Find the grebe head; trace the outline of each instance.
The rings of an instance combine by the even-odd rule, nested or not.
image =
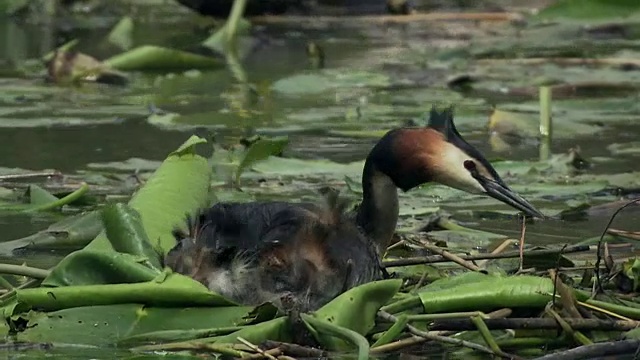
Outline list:
[[[479,151],[464,140],[455,127],[452,107],[440,112],[432,107],[428,125],[424,127],[416,127],[402,128],[390,131],[379,141],[369,155],[369,159],[379,171],[390,177],[397,187],[406,191],[425,183],[434,182],[474,194],[485,194],[517,209],[532,217],[545,218],[536,208],[505,184],[492,166]]]

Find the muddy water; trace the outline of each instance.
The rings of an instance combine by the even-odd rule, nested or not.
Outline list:
[[[144,121],[154,107],[185,114],[211,113],[217,138],[223,142],[232,142],[246,133],[288,134],[291,140],[289,156],[305,158],[326,158],[340,162],[363,159],[374,140],[327,135],[326,127],[309,122],[281,121],[290,112],[312,106],[317,113],[334,111],[335,103],[323,98],[316,102],[292,97],[274,97],[269,105],[250,103],[249,107],[261,112],[252,119],[222,111],[229,108],[229,102],[220,95],[234,88],[234,78],[227,70],[217,70],[192,76],[147,74],[134,74],[131,86],[125,89],[102,86],[90,87],[88,95],[84,90],[60,90],[35,80],[10,77],[1,80],[4,85],[0,92],[0,110],[24,109],[17,115],[6,116],[0,129],[0,166],[37,170],[54,168],[69,174],[83,170],[91,163],[122,161],[135,157],[158,161],[198,128],[178,129],[159,128]],[[270,83],[310,68],[304,49],[309,39],[321,43],[326,54],[326,68],[367,69],[384,62],[386,54],[396,66],[392,73],[399,78],[416,76],[415,59],[396,59],[391,55],[406,47],[416,47],[421,36],[446,47],[463,41],[465,31],[445,31],[433,25],[422,29],[418,25],[396,26],[376,25],[355,29],[319,25],[298,28],[294,26],[260,27],[250,45],[250,54],[244,59],[244,69],[252,83]],[[101,28],[80,32],[65,24],[58,24],[57,36],[43,36],[47,31],[40,26],[3,21],[0,27],[0,57],[10,64],[41,56],[54,44],[63,43],[80,34],[81,48],[90,54],[108,54],[109,50],[99,40],[107,30]],[[571,242],[595,236],[606,223],[607,218],[596,218],[586,222],[568,223],[552,221],[537,224],[529,228],[529,239],[535,243]],[[638,133],[640,126],[614,124],[595,136],[555,140],[551,152],[560,153],[578,144],[587,158],[609,156],[606,145],[620,141],[620,134]],[[185,21],[172,22],[174,32],[158,36],[158,24],[143,23],[136,32],[136,42],[187,48],[203,34]],[[27,235],[42,228],[56,219],[49,217],[0,216],[1,241]],[[494,153],[488,143],[488,134],[477,125],[467,131],[462,127],[464,135],[490,158],[507,158],[511,160],[528,160],[537,158],[538,150],[535,146],[517,148],[508,153]],[[519,226],[512,220],[480,220],[461,217],[471,226],[516,236]],[[636,170],[634,155],[620,155],[616,162],[598,164],[592,172],[612,174]],[[432,99],[425,96],[402,105],[402,116],[407,119],[421,117]],[[400,118],[391,115],[388,120],[376,120],[373,128],[388,128],[399,123]],[[389,96],[375,99],[377,105],[394,107],[400,100]],[[356,96],[340,104],[347,110],[362,101]],[[425,88],[438,83],[426,71],[422,76]],[[342,121],[341,116],[328,116],[329,127]],[[486,122],[486,116],[475,115],[475,123]],[[620,226],[633,217],[622,215]]]

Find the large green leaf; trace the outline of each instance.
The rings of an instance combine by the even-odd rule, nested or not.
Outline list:
[[[150,281],[133,283],[96,285],[87,285],[52,287],[42,287],[30,289],[21,289],[16,292],[18,302],[32,308],[50,311],[74,307],[131,303],[138,303],[161,306],[227,306],[235,304],[219,295],[211,292],[202,284],[188,277],[175,273],[163,274]]]
[[[433,291],[425,290],[418,292],[426,313],[486,310],[504,307],[542,307],[550,300],[553,289],[553,285],[550,279],[533,276],[512,276],[508,277],[485,275],[484,278],[477,278],[474,282],[468,282],[474,278],[469,277],[456,286],[446,285],[446,279],[438,280],[443,288]],[[454,276],[451,281],[456,281]]]
[[[28,328],[17,336],[20,341],[43,342],[105,346],[120,343],[132,344],[161,339],[166,341],[179,340],[185,335],[198,332],[205,333],[224,332],[238,326],[253,308],[240,306],[218,307],[174,308],[148,307],[138,304],[110,305],[79,307],[52,312],[35,314],[29,318]],[[157,334],[166,334],[165,339],[159,338]]]
[[[159,253],[153,248],[143,227],[139,213],[135,210],[125,204],[118,203],[105,207],[102,211],[102,217],[107,236],[114,249],[119,252],[144,257],[147,264],[151,267],[158,270],[162,267]]]
[[[176,243],[171,233],[176,226],[185,226],[184,221],[185,215],[207,205],[209,186],[211,179],[211,169],[206,159],[194,153],[194,146],[207,141],[196,136],[192,136],[177,150],[170,154],[142,188],[133,196],[129,204],[134,209],[139,212],[146,232],[153,246],[158,245],[165,255]],[[113,249],[104,231],[86,247],[92,250],[109,250]]]
[[[132,283],[150,281],[160,274],[160,272],[152,269],[141,263],[146,259],[127,254],[110,251],[97,251],[85,249],[71,253],[67,256],[53,269],[48,277],[43,281],[43,285],[48,286],[69,286],[82,285],[105,284]]]

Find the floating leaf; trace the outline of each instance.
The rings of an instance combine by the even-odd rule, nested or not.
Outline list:
[[[65,257],[52,271],[50,275],[43,281],[43,285],[48,286],[67,286],[101,284],[135,283],[140,282],[150,281],[161,273],[160,272],[150,268],[141,263],[140,258],[129,254],[125,254],[111,251],[94,251],[86,249],[74,252]]]
[[[126,71],[165,70],[182,69],[219,68],[225,66],[225,62],[219,59],[157,46],[145,45],[133,49],[129,51],[110,58],[104,61],[105,64],[115,69]]]
[[[251,167],[252,165],[261,161],[273,155],[281,153],[288,144],[288,137],[277,137],[279,138],[265,139],[259,139],[251,145],[244,155],[237,169],[236,168],[235,179],[236,183],[239,183],[239,179],[241,175],[246,169]]]
[[[211,177],[211,169],[206,159],[194,153],[194,146],[207,141],[196,136],[192,136],[178,149],[171,153],[145,184],[132,198],[128,205],[139,212],[145,229],[153,246],[159,245],[165,254],[176,244],[171,232],[178,226],[185,226],[184,221],[185,215],[207,205],[206,200],[208,196]],[[112,249],[104,231],[86,247],[89,249]]]
[[[125,84],[127,81],[126,75],[114,70],[108,65],[88,55],[74,51],[56,50],[52,58],[47,64],[48,76],[54,82],[62,84],[80,81],[94,81],[115,84]]]
[[[127,50],[131,48],[133,44],[133,30],[134,24],[133,20],[131,16],[124,16],[113,28],[107,37],[107,41],[112,44],[117,46],[123,50]]]
[[[382,280],[360,285],[343,293],[319,309],[314,313],[314,317],[341,327],[354,331],[363,336],[373,328],[378,310],[390,300],[399,291],[402,281],[397,279],[391,280]],[[318,340],[322,344],[332,349],[336,349],[352,348],[345,342],[323,334],[318,334]]]
[[[508,307],[512,308],[523,307],[542,307],[551,300],[551,295],[553,291],[553,285],[550,279],[533,276],[511,276],[507,277],[486,275],[484,279],[480,278],[470,284],[467,279],[458,285],[434,291],[420,291],[419,295],[424,307],[425,312],[430,313],[465,311],[485,311],[497,308]],[[444,282],[444,279],[438,281]]]
[[[225,24],[217,30],[210,36],[202,42],[202,46],[221,53],[225,53],[227,48],[226,43],[227,43],[226,30],[228,26],[229,22],[225,22]],[[251,23],[247,20],[241,17],[237,24],[236,32],[236,36],[239,36],[249,34],[251,27]]]
[[[164,339],[165,341],[178,340],[181,335],[206,329],[213,334],[217,328],[223,331],[237,326],[253,308],[240,306],[224,307],[172,308],[148,307],[138,304],[118,304],[72,308],[34,316],[30,318],[27,330],[18,334],[20,341],[62,343],[84,345],[111,346],[124,342],[130,345],[153,339],[158,339],[156,334],[163,333],[174,337]]]
[[[29,186],[27,195],[29,196],[29,200],[30,204],[35,205],[41,205],[56,201],[58,200],[58,198],[39,186],[34,184]]]
[[[16,292],[18,302],[33,308],[49,311],[75,307],[132,303],[161,306],[230,306],[235,304],[219,295],[211,292],[202,284],[188,277],[176,273],[172,273],[165,276],[161,282],[157,279],[145,282],[108,284],[100,285],[85,285],[53,287],[42,287],[30,289],[21,289]]]

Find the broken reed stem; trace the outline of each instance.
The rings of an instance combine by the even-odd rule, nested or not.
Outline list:
[[[0,175],[0,181],[8,181],[27,180],[31,180],[37,178],[61,177],[63,174],[59,171],[56,170],[52,171],[35,172],[22,174],[14,174]]]
[[[520,238],[519,245],[519,272],[522,272],[524,268],[524,246],[526,230],[526,218],[523,214],[522,217],[521,234]]]
[[[508,239],[504,241],[489,254],[499,254],[506,250],[508,247],[514,244],[515,240],[511,239]],[[485,268],[489,261],[489,260],[485,259],[477,262],[478,266],[483,269]]]
[[[252,23],[261,24],[303,24],[312,21],[316,24],[323,23],[333,23],[348,24],[363,23],[374,24],[397,23],[406,23],[434,21],[459,21],[463,20],[470,21],[518,21],[523,18],[521,14],[515,13],[496,12],[474,13],[457,13],[433,12],[431,13],[419,13],[407,15],[376,15],[354,16],[316,16],[312,17],[306,16],[259,16],[248,18]]]
[[[550,156],[551,141],[552,133],[551,99],[552,93],[551,88],[547,86],[543,86],[539,88],[540,116],[540,125],[539,129],[540,133],[540,160],[543,161],[547,160]]]
[[[432,256],[415,257],[411,257],[399,259],[387,260],[383,261],[383,266],[387,268],[432,263],[449,262],[449,260],[440,255],[430,255]],[[505,258],[516,258],[520,256],[519,251],[511,251],[498,254],[481,254],[458,256],[464,260],[500,259]],[[564,254],[594,250],[596,249],[596,246],[580,245],[566,247],[567,248],[561,252]],[[533,256],[538,255],[552,255],[560,253],[558,249],[546,249],[542,250],[532,250],[528,252],[525,252],[525,255]]]
[[[574,66],[626,66],[631,65],[640,66],[640,60],[631,58],[569,58],[549,57],[551,58],[528,58],[506,59],[480,59],[475,61],[479,64],[487,64],[494,65],[502,63],[502,64],[506,63],[518,65],[540,65],[554,63],[559,65]]]
[[[546,313],[554,318],[563,330],[573,338],[575,342],[581,345],[585,345],[592,344],[592,341],[579,331],[574,330],[556,311],[552,309],[552,303],[550,303],[546,306],[545,311]]]
[[[420,241],[421,245],[426,249],[462,266],[472,271],[476,271],[477,272],[483,270],[479,268],[479,267],[472,263],[463,259],[457,255],[449,252],[444,249],[434,245],[429,244],[423,241]]]
[[[407,324],[405,326],[410,333],[416,336],[422,337],[426,339],[443,343],[459,346],[470,348],[482,352],[503,357],[514,359],[518,359],[519,358],[512,355],[494,353],[491,349],[482,345],[467,341],[435,334],[434,332],[423,331],[411,325]],[[395,323],[398,320],[396,316],[382,310],[377,312],[379,317],[387,321]]]
[[[490,318],[483,321],[490,330],[515,329],[528,329],[553,330],[561,328],[558,323],[554,318]],[[564,318],[564,320],[572,329],[577,330],[590,331],[594,330],[607,331],[628,331],[636,328],[640,326],[640,322],[632,320],[628,321],[612,320],[590,319]],[[462,331],[475,330],[475,324],[468,318],[466,319],[444,319],[434,321],[429,327],[430,330],[453,331]]]
[[[267,348],[276,348],[280,349],[284,353],[293,356],[304,358],[325,358],[329,355],[326,351],[318,349],[307,347],[301,345],[290,343],[275,341],[271,340],[267,340],[261,343],[262,347]]]
[[[237,340],[247,346],[253,351],[257,353],[256,355],[260,355],[260,357],[265,357],[271,360],[276,360],[276,359],[272,354],[261,349],[247,340],[241,337],[237,337]],[[273,352],[274,349],[271,349],[270,352]],[[279,349],[275,349],[279,351],[280,353]]]

